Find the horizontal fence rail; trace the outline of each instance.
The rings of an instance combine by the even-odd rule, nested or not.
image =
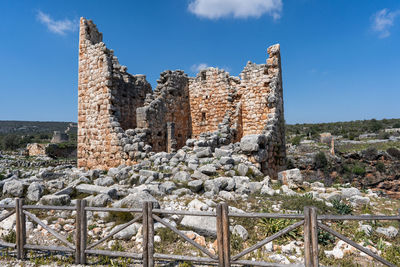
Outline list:
[[[166,210],[153,208],[153,202],[144,202],[142,209],[132,208],[123,208],[87,207],[86,200],[77,200],[75,206],[24,205],[23,199],[17,198],[14,205],[0,205],[0,209],[8,210],[8,212],[0,216],[0,222],[15,214],[16,218],[16,243],[11,243],[0,240],[0,246],[16,250],[17,259],[26,259],[26,250],[69,252],[74,255],[76,264],[87,264],[87,255],[100,255],[116,257],[132,258],[142,262],[145,267],[154,266],[156,260],[186,261],[217,265],[223,267],[234,265],[269,266],[301,266],[312,267],[319,266],[318,249],[318,229],[325,231],[340,239],[386,266],[395,267],[394,263],[389,262],[373,252],[327,226],[323,221],[358,220],[362,221],[375,220],[395,220],[400,222],[400,209],[398,215],[393,216],[375,215],[317,215],[316,207],[305,207],[303,214],[246,213],[230,212],[227,203],[218,204],[215,212]],[[236,254],[231,256],[229,218],[258,218],[293,219],[298,221],[294,223]],[[299,227],[303,227],[304,235],[304,265],[270,263],[270,262],[246,260],[241,258]],[[206,248],[191,239],[173,225],[161,217],[165,215],[182,215],[216,217],[216,228],[217,250],[216,254],[212,253]],[[202,252],[203,257],[155,253],[154,246],[154,222],[158,222],[195,248]],[[111,230],[107,235],[92,243],[87,242],[88,237],[87,212],[125,212],[134,214],[133,219]],[[131,225],[141,220],[143,233],[142,253],[125,252],[95,249],[96,247],[108,240]],[[65,237],[53,229],[28,210],[59,210],[76,211],[75,226],[75,240],[71,242]],[[26,219],[37,223],[65,246],[50,246],[27,244],[26,231]]]

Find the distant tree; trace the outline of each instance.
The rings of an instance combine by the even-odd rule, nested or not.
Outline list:
[[[396,122],[395,125],[394,123],[392,127],[395,128],[400,128],[400,122]]]
[[[16,135],[8,135],[4,137],[2,141],[2,145],[3,149],[8,150],[13,150],[18,148],[20,144],[20,138]]]
[[[372,119],[370,123],[370,127],[369,127],[372,132],[377,132],[383,128],[383,124],[375,119]]]
[[[328,165],[328,161],[326,157],[324,152],[321,151],[317,153],[314,158],[315,166],[317,169],[321,169],[326,167]]]
[[[302,136],[300,135],[293,137],[291,141],[292,144],[295,145],[299,145],[302,139]]]
[[[43,140],[49,139],[49,135],[47,134],[42,134],[38,137]]]

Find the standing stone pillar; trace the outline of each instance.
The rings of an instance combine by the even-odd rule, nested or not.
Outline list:
[[[331,141],[331,147],[330,152],[332,156],[335,156],[335,148],[334,139],[332,136]]]
[[[168,153],[175,152],[176,148],[176,144],[177,144],[175,137],[175,123],[171,122],[167,122],[167,141],[166,139],[167,145],[167,151]]]

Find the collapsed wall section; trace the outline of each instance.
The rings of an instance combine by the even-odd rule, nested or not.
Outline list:
[[[220,125],[225,123],[228,117],[232,135],[232,142],[239,142],[244,136],[255,135],[264,135],[253,138],[258,142],[256,151],[244,151],[264,172],[273,176],[285,166],[286,153],[285,148],[282,83],[280,56],[280,45],[275,45],[268,48],[269,57],[266,64],[256,64],[248,62],[244,69],[237,78],[229,75],[226,71],[215,68],[209,68],[200,72],[195,78],[191,78],[189,85],[193,137],[198,137],[201,133],[218,131]]]
[[[152,151],[158,152],[161,151],[166,151],[170,152],[184,146],[187,139],[191,137],[191,122],[189,96],[188,83],[188,76],[182,71],[178,70],[176,71],[166,71],[161,74],[156,88],[153,95],[148,95],[146,101],[146,105],[137,109],[137,117],[138,127],[148,129],[150,133],[148,140],[149,145],[152,146]],[[172,131],[168,134],[168,130]]]

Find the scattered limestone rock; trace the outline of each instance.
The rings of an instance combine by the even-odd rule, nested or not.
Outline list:
[[[153,207],[156,208],[160,208],[159,202],[151,195],[148,193],[144,191],[138,191],[140,192],[133,193],[120,200],[113,203],[112,206],[121,208],[122,207],[131,208],[135,208],[139,209],[143,208],[143,203],[147,201],[152,202],[153,202]]]
[[[297,188],[303,184],[303,177],[299,169],[295,168],[296,169],[286,170],[278,173],[278,179],[283,185],[287,185],[290,189],[294,189]]]
[[[398,231],[395,227],[391,226],[390,226],[386,228],[382,227],[378,227],[376,230],[376,232],[381,234],[389,238],[393,238],[397,236],[398,232]]]
[[[194,192],[196,193],[200,191],[202,189],[203,185],[203,181],[201,180],[193,180],[188,183],[188,187]]]
[[[352,205],[357,206],[361,206],[366,205],[370,203],[370,199],[368,197],[364,197],[357,195],[351,196],[349,200]]]
[[[181,183],[186,183],[190,181],[191,180],[191,176],[188,172],[184,171],[180,171],[178,172],[173,176],[173,180],[174,180]]]
[[[115,184],[115,182],[113,178],[108,176],[106,177],[99,178],[95,180],[94,179],[94,184],[100,186],[110,186],[114,184]]]
[[[63,194],[65,195],[46,195],[41,198],[40,202],[45,205],[51,205],[58,206],[69,205],[71,201],[71,200],[69,195]]]
[[[182,220],[180,224],[183,226],[191,228],[196,232],[201,235],[209,237],[216,237],[216,219],[215,217],[197,216],[193,216],[185,215]]]
[[[209,206],[206,204],[197,199],[194,199],[190,202],[189,202],[188,206],[189,210],[206,211],[208,210]]]
[[[372,226],[368,225],[361,224],[361,221],[360,224],[359,231],[365,232],[364,233],[368,236],[370,236],[372,232]]]
[[[214,165],[212,164],[207,164],[205,165],[200,167],[198,170],[202,173],[206,175],[212,175],[216,174],[216,169]]]
[[[107,194],[102,194],[104,193],[97,195],[91,198],[88,202],[89,206],[98,207],[103,207],[108,206],[106,205],[112,201],[111,197]]]
[[[247,240],[248,236],[248,232],[243,226],[239,225],[235,225],[232,232],[234,233],[232,234],[236,234],[242,238],[240,239]]]
[[[111,197],[116,197],[117,193],[117,190],[114,188],[105,187],[96,185],[85,184],[81,184],[76,187],[76,190],[81,193],[94,194],[107,194]]]
[[[39,201],[42,196],[44,191],[44,187],[41,183],[37,182],[34,182],[30,184],[27,191],[27,196],[26,196],[28,200],[36,202]]]
[[[342,197],[347,199],[353,196],[361,196],[361,192],[356,188],[352,187],[348,188],[343,188],[342,191]]]
[[[6,182],[5,182],[3,186],[3,195],[8,195],[14,197],[22,197],[24,190],[24,186],[22,182],[18,180],[11,180]]]
[[[137,223],[133,223],[124,229],[114,235],[115,238],[121,240],[130,240],[133,236],[137,234],[139,229],[141,226],[141,224]],[[125,225],[121,224],[123,225],[119,225],[114,228],[113,231],[116,231],[122,228]]]
[[[177,188],[174,182],[168,181],[165,182],[161,184],[160,185],[160,189],[163,193],[168,194],[170,194]]]

